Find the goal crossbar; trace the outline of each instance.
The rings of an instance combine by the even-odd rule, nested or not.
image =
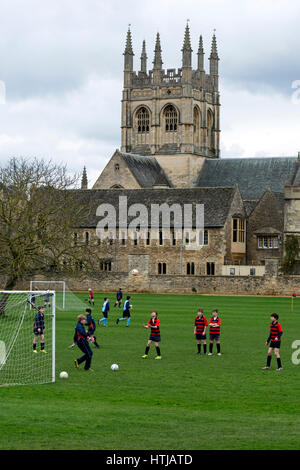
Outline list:
[[[36,284],[45,284],[49,285],[50,284],[61,284],[62,286],[62,308],[65,309],[65,301],[66,285],[65,281],[57,280],[58,281],[50,280],[31,280],[30,283],[30,288],[31,292],[33,289],[33,285]]]

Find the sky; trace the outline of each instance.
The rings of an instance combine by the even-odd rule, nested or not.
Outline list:
[[[148,68],[152,68],[153,53],[156,34],[160,33],[164,68],[181,68],[181,51],[186,23],[189,19],[193,56],[193,64],[196,68],[199,35],[203,36],[205,55],[205,70],[209,70],[208,61],[213,33],[216,29],[219,58],[221,117],[221,157],[245,157],[296,156],[300,150],[300,3],[296,0],[155,0],[150,2],[134,0],[0,0],[0,167],[12,157],[40,158],[66,164],[70,171],[80,173],[86,165],[90,188],[114,152],[121,144],[120,124],[123,71],[123,55],[128,24],[132,33],[135,71],[139,68],[142,42],[145,38],[148,58]]]

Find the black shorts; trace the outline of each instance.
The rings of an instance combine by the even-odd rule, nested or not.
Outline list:
[[[37,328],[35,328],[34,327],[33,332],[36,336],[41,335],[43,334],[44,330],[41,328],[39,332]]]
[[[107,319],[108,317],[108,312],[101,312],[103,313],[103,317]]]
[[[94,335],[95,331],[95,329],[93,328],[89,328],[88,330],[88,334],[89,336]]]
[[[197,340],[206,340],[206,334],[195,334],[196,341]]]
[[[274,348],[275,348],[279,349],[281,344],[281,341],[271,341],[269,347]]]
[[[149,339],[150,340],[156,342],[160,342],[161,340],[161,339],[160,335],[154,335],[150,334]]]
[[[211,341],[216,340],[216,341],[220,340],[220,335],[218,334],[210,334],[210,339]]]
[[[128,309],[127,311],[123,311],[123,318],[127,318],[126,317],[130,318],[130,312]]]

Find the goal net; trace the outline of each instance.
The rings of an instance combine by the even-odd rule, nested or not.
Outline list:
[[[38,307],[44,305],[45,291],[0,291],[0,386],[11,385],[41,384],[55,381],[55,292],[50,290],[51,306],[51,311],[39,311]]]
[[[30,280],[30,291],[35,291],[42,290],[46,291],[43,306],[44,304],[46,308],[51,307],[51,298],[48,299],[48,291],[52,290],[56,292],[56,309],[64,310],[66,305],[66,286],[65,281],[43,280]]]
[[[51,311],[51,297],[49,300],[47,297],[47,291],[51,290],[55,291],[56,295],[56,312],[63,311],[73,313],[79,312],[84,313],[86,307],[88,307],[87,303],[87,299],[88,293],[82,301],[82,295],[77,295],[69,289],[65,281],[43,280],[30,280],[30,291],[41,290],[45,290],[46,294],[42,304],[45,305],[45,311]]]

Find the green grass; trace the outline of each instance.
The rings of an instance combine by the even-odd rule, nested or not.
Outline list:
[[[77,347],[72,350],[66,348],[72,341],[77,314],[70,312],[58,313],[56,321],[57,380],[54,384],[30,386],[0,387],[0,449],[159,449],[180,450],[203,449],[298,449],[300,444],[299,366],[294,365],[291,360],[293,340],[300,339],[299,318],[300,312],[296,301],[293,313],[290,308],[291,299],[285,298],[231,297],[213,297],[193,295],[163,295],[133,294],[132,299],[134,311],[129,329],[122,321],[117,327],[115,321],[121,311],[112,307],[107,328],[97,326],[97,337],[101,345],[99,350],[93,349],[92,373],[74,369],[73,360],[81,354]],[[196,310],[203,307],[208,318],[214,306],[219,309],[222,322],[221,333],[222,356],[205,357],[196,355],[196,342],[193,336],[193,324]],[[284,370],[277,373],[275,357],[270,371],[260,370],[266,361],[265,339],[268,335],[270,312],[279,313],[284,332],[281,353]],[[149,331],[142,328],[142,323],[148,320],[152,309],[158,309],[161,325],[161,361],[154,360],[155,350],[153,343],[148,360],[142,359]],[[94,319],[101,318],[100,309],[104,294],[95,294]],[[57,377],[62,369],[69,372],[69,380],[61,380]],[[109,368],[112,363],[119,363],[119,372],[112,372]],[[116,297],[113,293],[110,297],[112,305]],[[78,294],[82,300],[87,294]]]

